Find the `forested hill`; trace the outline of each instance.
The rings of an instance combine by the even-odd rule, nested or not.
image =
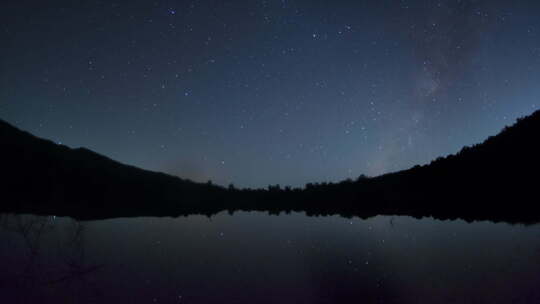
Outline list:
[[[160,214],[170,213],[173,209],[177,212],[210,204],[214,200],[223,196],[225,189],[214,185],[197,183],[162,173],[154,172],[123,164],[84,148],[73,149],[34,136],[18,129],[0,120],[0,141],[2,145],[1,171],[2,177],[2,209],[27,210],[31,212],[59,212],[66,214],[140,215],[148,212],[148,208],[155,210],[161,210]]]
[[[0,141],[2,145],[2,197],[1,210],[7,211],[70,215],[79,218],[95,218],[119,216],[154,215],[172,216],[192,214],[212,214],[225,210],[257,210],[278,213],[284,211],[303,211],[312,215],[335,214],[366,217],[381,214],[398,214],[444,218],[482,219],[529,222],[540,220],[539,196],[540,190],[540,110],[531,115],[520,119],[513,125],[473,147],[465,147],[457,154],[439,158],[426,165],[371,178],[365,176],[336,183],[309,183],[304,189],[275,186],[270,186],[266,189],[227,189],[207,183],[198,183],[161,173],[153,172],[122,164],[84,148],[73,149],[39,138],[0,121]]]
[[[476,219],[513,219],[520,220],[531,219],[540,220],[540,110],[531,115],[520,119],[513,125],[502,130],[498,135],[490,137],[480,144],[464,148],[457,154],[439,158],[424,166],[416,166],[410,169],[371,178],[360,178],[355,181],[347,181],[336,184],[311,185],[307,190],[314,200],[329,200],[334,197],[334,210],[343,209],[342,213],[360,214],[364,213],[375,214],[384,213],[418,215],[432,215],[440,217],[458,217]]]

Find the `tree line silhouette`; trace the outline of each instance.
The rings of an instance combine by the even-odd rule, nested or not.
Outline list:
[[[210,182],[200,183],[165,174],[141,169],[120,163],[84,148],[73,149],[31,135],[0,120],[0,141],[2,145],[2,201],[0,211],[63,215],[81,219],[91,219],[124,216],[175,216],[195,214],[212,215],[222,211],[266,211],[272,214],[283,212],[304,212],[308,215],[333,215],[369,217],[381,214],[393,215],[428,216],[445,219],[485,220],[530,223],[540,221],[538,191],[540,166],[540,110],[519,120],[513,126],[504,128],[499,134],[471,147],[465,147],[456,154],[438,158],[429,164],[375,177],[359,176],[356,180],[349,179],[339,182],[308,183],[303,189],[271,185],[264,189],[239,189],[232,185],[221,187]]]

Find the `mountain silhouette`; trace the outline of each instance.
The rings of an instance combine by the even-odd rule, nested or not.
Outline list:
[[[211,215],[221,211],[252,210],[267,211],[271,213],[302,211],[309,215],[338,215],[367,217],[383,214],[409,215],[418,217],[429,216],[445,219],[485,220],[529,223],[540,221],[539,205],[540,139],[540,111],[536,111],[481,143],[470,147],[465,147],[457,154],[438,158],[429,164],[370,178],[365,176],[336,183],[310,183],[304,188],[281,188],[278,184],[264,189],[237,189],[232,186],[226,188],[208,183],[198,183],[162,173],[154,172],[123,164],[84,148],[73,149],[31,135],[0,120],[0,141],[2,145],[2,201],[0,209],[5,212],[24,212],[42,214],[67,215],[82,219],[89,219],[122,216],[173,216],[195,214]]]
[[[68,215],[87,215],[91,217],[102,214],[107,217],[118,215],[139,215],[141,210],[146,210],[150,206],[159,205],[158,209],[169,212],[173,209],[180,213],[185,209],[208,205],[215,199],[223,197],[224,188],[211,185],[198,183],[161,173],[146,170],[123,164],[84,148],[73,149],[39,138],[18,129],[0,120],[0,141],[2,145],[2,157],[3,201],[1,209],[45,213],[56,213]]]

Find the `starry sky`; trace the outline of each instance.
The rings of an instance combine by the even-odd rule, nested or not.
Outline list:
[[[254,1],[8,1],[0,10],[0,118],[34,134],[73,147],[83,146],[122,162],[195,180],[249,187],[263,187],[269,184],[300,186],[313,181],[336,181],[364,174],[372,176],[426,163],[439,156],[457,152],[464,146],[479,142],[540,107],[540,1],[460,0],[302,1],[298,0]]]

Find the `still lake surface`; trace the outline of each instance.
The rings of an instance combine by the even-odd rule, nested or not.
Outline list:
[[[368,219],[335,217],[308,217],[301,213],[274,215],[258,212],[238,212],[232,215],[221,213],[211,218],[200,216],[173,218],[123,218],[81,222],[65,217],[0,214],[0,303],[300,303],[364,302],[369,303],[540,303],[540,225],[529,226],[487,222],[441,221],[429,218],[418,219],[401,216],[380,216]]]

